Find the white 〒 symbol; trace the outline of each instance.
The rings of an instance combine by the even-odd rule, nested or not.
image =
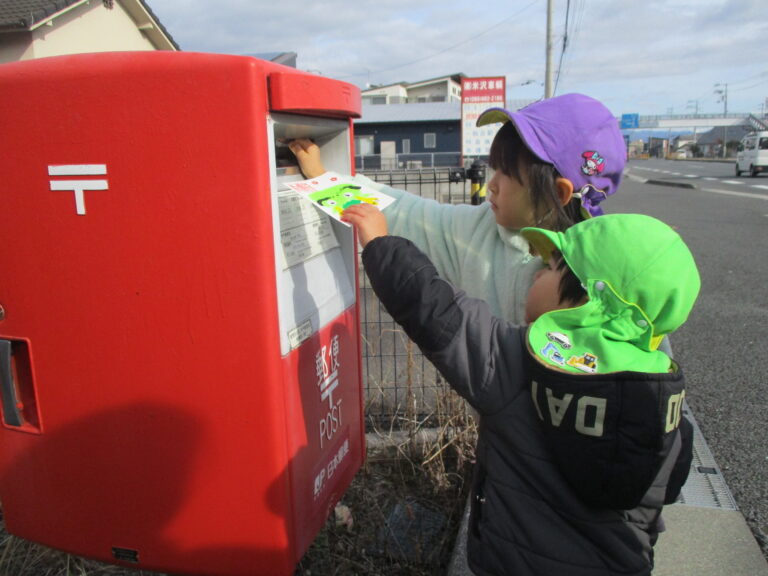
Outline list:
[[[53,191],[61,190],[74,192],[76,204],[76,213],[79,215],[86,215],[84,191],[89,190],[108,190],[108,180],[50,180],[50,189]],[[89,165],[58,165],[48,166],[48,172],[49,176],[82,176],[107,175],[107,168],[105,164],[91,164]]]

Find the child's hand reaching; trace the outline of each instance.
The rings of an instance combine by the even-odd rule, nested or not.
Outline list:
[[[301,171],[306,178],[314,178],[319,176],[326,172],[320,157],[320,149],[314,142],[309,139],[296,139],[288,143],[288,147],[298,160],[299,166]]]
[[[363,248],[372,240],[378,237],[387,236],[387,229],[386,218],[382,212],[377,208],[367,203],[362,203],[349,206],[342,214],[342,220],[355,226],[358,231],[358,239]]]

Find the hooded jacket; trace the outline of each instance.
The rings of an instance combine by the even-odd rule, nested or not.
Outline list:
[[[651,374],[628,372],[605,374],[564,375],[537,362],[526,345],[526,329],[495,317],[486,303],[471,298],[440,278],[430,260],[407,240],[389,236],[370,241],[363,252],[363,262],[372,285],[387,310],[441,372],[451,386],[481,414],[467,547],[469,565],[477,575],[552,576],[643,576],[651,573],[661,510],[676,490],[667,488],[671,478],[680,484],[680,469],[687,473],[685,458],[679,459],[684,442],[675,425],[665,432],[669,400],[683,390],[682,372]],[[631,509],[612,508],[588,503],[589,491],[600,496],[602,489],[635,473],[636,464],[647,477],[650,461],[651,481],[617,496],[631,499]],[[604,441],[595,457],[583,446],[584,430],[595,430],[599,423]],[[607,393],[604,418],[593,405]],[[556,451],[557,442],[565,442],[566,450]],[[589,484],[586,497],[579,484]]]

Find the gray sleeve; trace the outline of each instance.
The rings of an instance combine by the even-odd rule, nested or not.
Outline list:
[[[363,262],[374,290],[387,310],[436,367],[452,387],[482,413],[492,413],[501,409],[521,392],[524,387],[523,345],[524,329],[494,317],[486,303],[469,297],[441,278],[428,258],[409,241],[395,237],[383,237],[370,242],[363,251]]]

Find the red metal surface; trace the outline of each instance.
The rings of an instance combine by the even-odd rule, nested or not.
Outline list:
[[[82,555],[151,570],[218,575],[289,574],[363,460],[363,441],[357,306],[352,307],[287,357],[280,356],[267,141],[268,78],[284,68],[250,58],[187,53],[152,52],[68,56],[0,66],[1,124],[0,176],[4,189],[0,214],[0,303],[5,311],[0,338],[27,343],[33,374],[32,392],[38,434],[6,426],[0,429],[0,497],[8,530],[19,536]],[[317,386],[317,355],[336,335],[340,344],[338,393],[321,401]],[[74,179],[57,166],[105,166],[78,177],[87,183],[81,191],[56,189],[52,181]],[[320,445],[320,420],[341,401],[344,422]],[[313,482],[341,450],[344,456],[317,494]],[[335,106],[326,98],[332,117],[349,108],[347,101]],[[314,99],[308,107],[321,116],[320,100]]]
[[[273,111],[278,111],[327,116],[332,115],[342,117],[361,117],[361,101],[360,90],[356,86],[320,76],[305,74],[297,74],[287,71],[270,75],[270,106]]]

